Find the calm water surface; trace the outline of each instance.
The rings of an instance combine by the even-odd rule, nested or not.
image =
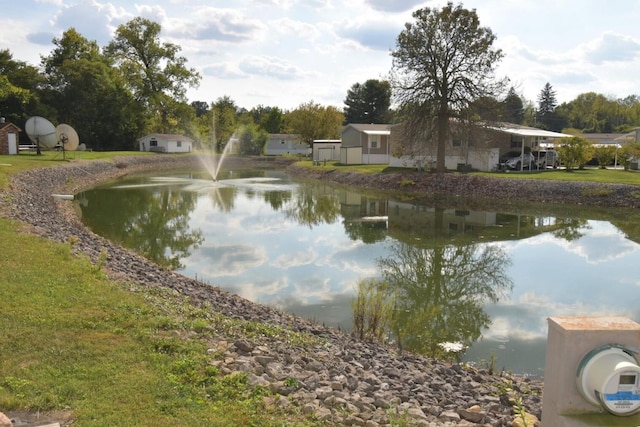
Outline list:
[[[443,342],[465,342],[469,347],[462,360],[483,363],[494,360],[496,368],[539,376],[543,374],[548,316],[617,315],[640,321],[640,280],[635,267],[640,266],[640,215],[618,210],[546,212],[548,206],[526,211],[496,212],[487,207],[476,211],[448,209],[406,201],[381,198],[329,185],[298,183],[279,172],[228,172],[219,184],[193,173],[158,176],[131,177],[81,193],[76,197],[85,223],[97,233],[137,251],[156,262],[254,301],[348,330],[353,326],[351,304],[359,280],[385,278],[396,291],[408,347],[424,350]]]

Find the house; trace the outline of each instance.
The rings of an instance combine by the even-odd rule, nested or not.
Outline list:
[[[152,133],[138,139],[140,151],[146,151],[168,153],[190,153],[193,149],[194,140],[186,136],[177,134],[166,134]]]
[[[6,122],[4,118],[0,118],[0,154],[4,154],[13,155],[18,154],[19,136],[21,129],[12,123]]]
[[[341,140],[337,139],[326,139],[322,140],[313,140],[313,149],[312,160],[317,161],[335,161],[339,160],[341,144]]]
[[[490,123],[485,122],[472,124],[463,123],[452,119],[450,129],[450,136],[446,143],[445,168],[451,170],[467,170],[472,169],[482,171],[496,170],[499,166],[501,156],[510,151],[518,151],[522,153],[538,150],[552,146],[557,139],[572,136],[569,135],[516,124],[502,122]],[[437,153],[434,142],[425,144],[424,140],[411,140],[403,134],[402,124],[392,128],[391,137],[391,153],[389,165],[394,167],[427,168],[435,167]]]
[[[269,134],[267,142],[265,146],[265,155],[301,155],[306,156],[310,154],[310,148],[308,144],[301,141],[300,135],[294,134]]]
[[[340,163],[345,164],[385,164],[389,163],[389,146],[390,134],[392,125],[388,124],[348,124],[342,129],[341,134]]]

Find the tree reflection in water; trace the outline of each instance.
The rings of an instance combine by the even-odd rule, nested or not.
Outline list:
[[[443,245],[438,247],[424,248],[396,242],[392,257],[377,260],[384,279],[384,287],[393,305],[391,332],[399,348],[436,357],[446,356],[442,343],[460,343],[466,348],[480,338],[482,330],[490,325],[491,321],[483,307],[486,302],[496,302],[512,290],[514,284],[505,273],[511,262],[503,248],[493,244],[474,244],[461,246]]]

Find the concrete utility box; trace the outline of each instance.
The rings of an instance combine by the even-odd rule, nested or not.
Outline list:
[[[542,427],[574,427],[591,425],[596,426],[640,426],[640,415],[618,416],[605,412],[603,408],[587,401],[578,389],[578,373],[582,360],[594,350],[604,346],[613,345],[636,350],[640,347],[640,324],[623,317],[550,317],[548,321],[548,335],[545,366],[542,417]]]

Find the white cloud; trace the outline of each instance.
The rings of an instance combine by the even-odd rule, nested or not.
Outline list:
[[[353,40],[363,47],[388,54],[389,51],[395,47],[396,38],[402,29],[401,27],[392,22],[386,21],[355,21],[342,24],[337,31],[338,34],[345,38]]]
[[[264,76],[269,76],[281,80],[295,80],[303,78],[306,73],[302,70],[282,59],[265,56],[255,56],[245,58],[239,63],[239,69],[248,74]]]
[[[106,45],[112,38],[113,32],[118,25],[113,25],[114,20],[118,23],[120,17],[133,17],[123,10],[109,3],[100,3],[94,0],[84,0],[77,3],[62,7],[53,18],[54,27],[59,29],[61,33],[72,27],[79,33],[87,39],[97,41],[99,45]]]
[[[126,0],[24,0],[6,7],[0,20],[0,49],[9,49],[17,60],[25,60],[37,66],[40,56],[47,56],[53,48],[51,40],[73,26],[83,36],[104,46],[110,41],[117,26],[139,15],[162,25],[161,39],[178,45],[189,66],[202,71],[203,78],[199,88],[188,90],[189,99],[210,101],[227,94],[240,106],[249,109],[259,104],[289,109],[311,100],[341,108],[347,91],[354,83],[387,76],[391,67],[390,52],[405,22],[413,22],[412,11],[422,7],[442,8],[447,0],[219,0],[214,3],[201,0],[158,0],[151,2],[132,3]],[[593,92],[622,97],[640,93],[637,71],[640,67],[640,28],[637,24],[640,2],[628,2],[621,8],[596,0],[584,0],[578,9],[572,2],[544,0],[466,0],[462,5],[477,12],[482,26],[488,26],[497,36],[496,46],[502,49],[506,56],[498,65],[498,76],[509,76],[528,100],[535,101],[546,81],[553,85],[560,103],[572,100],[581,93]]]
[[[601,37],[587,47],[586,58],[590,61],[597,65],[607,62],[632,62],[640,57],[640,41],[631,37],[620,34],[607,32],[601,35]]]
[[[220,63],[218,64],[214,64],[203,67],[202,71],[205,76],[210,76],[223,79],[232,79],[245,78],[249,76],[237,67],[237,64],[225,63]]]
[[[237,11],[211,8],[199,9],[197,18],[184,23],[184,32],[196,40],[204,40],[217,41],[231,43],[248,42],[256,39],[264,29],[264,25],[257,19],[249,17]]]
[[[418,8],[416,7],[425,1],[423,0],[397,0],[393,1],[385,0],[365,0],[365,3],[371,7],[377,10],[385,12],[400,12],[409,11]]]

